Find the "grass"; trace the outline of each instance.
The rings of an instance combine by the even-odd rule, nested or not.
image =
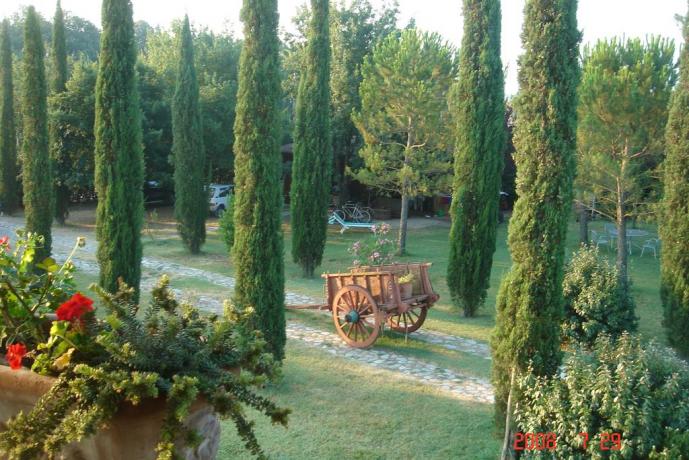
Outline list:
[[[410,230],[408,245],[409,254],[399,260],[403,262],[422,261],[432,261],[431,277],[434,288],[442,298],[430,312],[424,327],[459,336],[488,341],[495,322],[495,301],[500,280],[509,269],[511,262],[507,245],[507,225],[502,223],[499,228],[490,285],[485,305],[475,318],[464,318],[459,309],[450,302],[445,277],[447,266],[447,241],[449,229],[445,226]],[[655,338],[662,343],[666,342],[662,325],[662,309],[659,297],[659,261],[648,255],[640,258],[638,248],[629,259],[629,269],[633,284],[632,289],[637,305],[637,314],[640,318],[640,333],[647,339]],[[223,243],[215,232],[210,232],[202,255],[191,258],[177,239],[144,238],[144,251],[146,255],[168,259],[180,263],[231,276],[234,270]],[[320,273],[344,272],[353,259],[347,250],[355,240],[369,237],[365,231],[351,231],[344,234],[330,230]],[[293,263],[290,254],[291,236],[290,227],[285,225],[285,267],[286,287],[288,291],[305,294],[319,299],[323,298],[323,280],[318,276],[313,279],[303,279],[300,267]],[[578,247],[578,224],[572,220],[568,233],[567,248],[567,257]],[[595,220],[590,227],[602,231],[604,222]],[[602,247],[602,254],[614,259],[614,251]],[[655,229],[649,226],[650,233],[655,233]]]
[[[273,426],[264,418],[251,411],[259,441],[271,459],[409,459],[413,458],[436,459],[458,458],[475,459],[494,459],[501,443],[492,436],[492,406],[455,400],[413,382],[398,379],[395,374],[385,371],[373,371],[369,368],[293,343],[288,346],[283,382],[266,392],[279,404],[293,409],[288,430]],[[231,422],[224,422],[219,458],[251,458],[244,450]]]

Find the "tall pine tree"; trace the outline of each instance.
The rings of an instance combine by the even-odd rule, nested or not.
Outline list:
[[[95,186],[98,197],[96,232],[98,243],[97,257],[100,267],[100,286],[109,291],[116,291],[119,277],[138,292],[140,282],[142,250],[140,236],[143,217],[143,193],[144,167],[143,160],[141,119],[135,69],[136,53],[131,0],[102,0],[102,28],[98,75],[96,87],[95,139]]]
[[[501,16],[499,0],[464,0],[464,33],[460,56],[459,78],[451,97],[456,126],[455,134],[454,191],[451,209],[452,222],[447,280],[453,301],[463,308],[465,316],[473,316],[484,301],[487,292],[495,247],[501,177],[506,137],[504,123],[505,112],[504,95],[504,78],[500,54]]]
[[[44,244],[36,253],[36,260],[40,261],[51,254],[51,226],[53,218],[53,203],[51,165],[49,155],[47,99],[47,88],[44,61],[45,50],[40,28],[39,18],[34,7],[30,6],[27,10],[24,28],[23,71],[22,97],[21,101],[23,129],[22,156],[23,196],[27,231],[43,236]]]
[[[205,157],[199,100],[199,89],[194,62],[193,41],[188,16],[185,16],[179,39],[179,60],[176,85],[172,106],[173,153],[175,169],[174,173],[175,195],[175,214],[178,224],[178,230],[184,243],[192,254],[198,254],[206,236],[205,221],[208,213],[207,204],[207,195],[204,188],[206,178],[204,161]]]
[[[236,269],[235,301],[239,306],[252,307],[255,311],[256,328],[262,331],[271,351],[277,359],[283,359],[285,340],[283,238],[281,227],[282,195],[280,140],[280,75],[277,0],[244,0],[241,15],[244,26],[244,42],[241,54],[235,124],[235,208],[234,212],[235,236],[233,259]]]
[[[69,161],[69,155],[62,147],[62,133],[52,116],[49,122],[50,150],[53,165],[55,200],[55,217],[59,224],[64,224],[68,214],[70,193],[66,180],[73,166]],[[60,1],[58,0],[54,17],[51,54],[52,72],[50,83],[51,96],[57,95],[65,91],[68,78],[64,15]]]
[[[327,227],[327,210],[330,198],[332,151],[330,124],[330,83],[329,0],[311,0],[312,13],[309,31],[306,60],[298,91],[294,140],[294,160],[292,168],[291,204],[292,252],[294,261],[302,267],[305,277],[312,277],[315,269],[321,262],[326,239]]]
[[[666,135],[666,157],[664,165],[664,195],[659,230],[663,245],[661,257],[661,296],[664,307],[664,323],[667,329],[668,341],[683,357],[689,358],[689,287],[689,201],[689,132],[689,12],[683,23],[683,32],[685,43],[681,53],[679,82],[672,97]]]
[[[9,20],[5,19],[2,23],[0,31],[0,152],[0,211],[10,215],[18,208],[19,194],[17,176],[17,147],[13,92],[14,92],[11,44],[9,29]]]
[[[518,200],[509,226],[509,244],[513,261],[512,268],[503,280],[498,297],[496,327],[492,340],[496,412],[498,427],[504,421],[512,373],[523,373],[531,360],[536,375],[550,375],[556,371],[561,361],[560,340],[560,325],[563,314],[562,283],[566,231],[572,203],[575,168],[577,88],[580,79],[579,52],[580,33],[577,28],[577,0],[527,0],[522,37],[525,51],[519,60],[519,76],[520,90],[515,105],[517,115],[515,131]]]

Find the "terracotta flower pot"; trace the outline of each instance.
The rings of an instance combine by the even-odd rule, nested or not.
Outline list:
[[[93,436],[67,446],[63,450],[62,455],[67,459],[118,460],[123,459],[152,460],[156,459],[155,448],[158,443],[165,409],[165,399],[159,398],[145,401],[138,406],[124,405],[113,419],[108,422],[108,426]],[[20,411],[29,412],[37,401],[55,382],[54,378],[41,376],[24,369],[15,371],[6,366],[0,365],[0,431],[4,429],[8,420]],[[187,426],[196,430],[205,440],[195,449],[184,448],[180,451],[182,459],[189,460],[214,459],[217,454],[220,437],[220,424],[211,407],[203,401],[198,401],[192,405],[189,416],[185,422]]]

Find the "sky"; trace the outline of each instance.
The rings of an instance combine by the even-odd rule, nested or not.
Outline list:
[[[578,18],[584,44],[593,43],[599,39],[613,36],[644,37],[650,34],[658,34],[675,39],[678,47],[682,40],[680,28],[675,20],[675,14],[687,14],[687,0],[579,0]],[[232,30],[241,35],[241,23],[239,17],[242,0],[133,0],[135,20],[144,20],[153,25],[166,27],[175,19],[188,13],[193,24],[207,26],[216,31]],[[401,25],[406,24],[410,18],[414,18],[418,28],[439,33],[454,45],[459,46],[462,36],[461,0],[399,0]],[[502,50],[503,63],[507,70],[506,93],[511,96],[517,92],[517,59],[521,52],[520,36],[524,0],[502,0],[503,25]],[[62,0],[63,9],[93,22],[100,27],[100,0]],[[52,18],[56,0],[0,0],[0,17],[8,16],[25,5],[33,4],[42,15]],[[305,4],[305,0],[278,0],[281,28],[291,31],[293,27],[291,21],[299,5]],[[379,6],[386,0],[370,0],[375,6]]]

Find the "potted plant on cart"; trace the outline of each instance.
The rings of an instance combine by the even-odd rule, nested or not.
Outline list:
[[[401,295],[402,299],[408,299],[412,297],[413,293],[413,283],[415,279],[414,273],[408,271],[408,273],[399,277],[398,280]]]
[[[101,459],[131,459],[214,458],[219,442],[219,417],[232,419],[247,448],[255,455],[263,455],[244,410],[245,406],[254,408],[270,417],[274,423],[286,424],[288,412],[251,390],[279,374],[270,354],[264,353],[264,341],[250,326],[252,312],[239,310],[227,303],[224,315],[204,315],[191,305],[178,303],[169,290],[167,278],[163,277],[152,292],[150,304],[143,308],[134,301],[133,290],[121,283],[118,293],[108,293],[92,285],[99,298],[97,315],[93,300],[75,290],[71,254],[62,266],[49,258],[37,264],[34,260],[35,250],[42,242],[40,237],[19,232],[13,249],[7,237],[0,238],[0,357],[0,403],[0,457],[11,459],[54,457]]]

